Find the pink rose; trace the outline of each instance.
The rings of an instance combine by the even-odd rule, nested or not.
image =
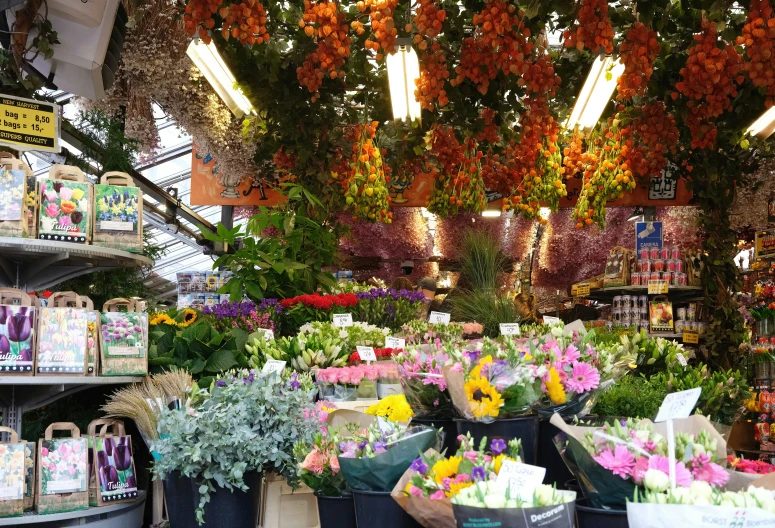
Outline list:
[[[428,497],[432,500],[442,500],[446,498],[446,494],[443,490],[439,490]]]
[[[467,451],[464,453],[464,457],[472,462],[476,461],[478,456],[478,452],[474,451]]]
[[[409,491],[410,495],[417,497],[422,497],[423,493],[421,489],[413,485],[410,485],[410,487]]]

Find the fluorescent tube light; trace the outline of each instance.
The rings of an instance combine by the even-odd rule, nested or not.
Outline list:
[[[565,128],[570,130],[578,127],[583,131],[589,131],[596,126],[605,108],[610,101],[617,84],[617,79],[624,73],[624,66],[619,60],[615,60],[610,56],[598,56],[594,62],[579,95],[571,114],[565,124]]]
[[[415,89],[415,80],[420,77],[419,61],[416,53],[411,45],[412,40],[407,38],[401,38],[397,40],[395,53],[387,55],[387,68],[391,101],[394,119],[397,121],[421,119],[421,108],[420,103],[416,101],[414,93]]]
[[[201,71],[212,87],[237,118],[254,112],[253,106],[241,91],[235,87],[236,79],[222,58],[213,42],[206,44],[198,38],[192,41],[187,49],[187,55]]]

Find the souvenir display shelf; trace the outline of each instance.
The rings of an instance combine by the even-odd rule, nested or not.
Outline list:
[[[626,286],[602,288],[590,290],[590,294],[586,297],[593,300],[607,301],[610,302],[616,295],[637,294],[646,294],[648,290],[648,286],[642,286],[636,285],[634,286]],[[668,289],[668,293],[666,295],[670,298],[680,298],[680,301],[687,302],[694,300],[694,296],[699,300],[703,299],[701,294],[702,288],[698,286],[674,286],[670,285]]]
[[[112,504],[107,506],[88,508],[90,509],[63,513],[40,515],[33,512],[27,512],[21,517],[0,518],[0,526],[22,526],[43,524],[47,528],[71,526],[87,526],[91,528],[139,528],[143,523],[143,518],[145,498],[145,491],[140,491],[136,502]]]
[[[16,287],[27,291],[47,289],[60,282],[93,272],[130,267],[139,267],[152,264],[151,260],[141,255],[104,247],[74,243],[39,240],[35,239],[8,237],[0,237],[0,286]]]

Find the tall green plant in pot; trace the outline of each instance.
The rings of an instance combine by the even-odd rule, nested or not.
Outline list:
[[[164,409],[159,418],[160,439],[152,443],[157,458],[152,471],[165,482],[171,525],[180,528],[192,527],[212,519],[220,526],[232,528],[255,528],[258,518],[260,473],[274,472],[287,478],[293,488],[298,484],[298,475],[293,450],[296,441],[311,442],[318,427],[310,412],[311,393],[293,377],[285,379],[274,373],[264,375],[258,372],[242,370],[216,381],[210,393],[202,392],[203,398],[190,409]]]

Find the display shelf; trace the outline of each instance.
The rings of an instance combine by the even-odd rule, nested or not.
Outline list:
[[[63,281],[94,272],[122,268],[152,265],[152,260],[141,255],[104,247],[73,243],[9,237],[0,237],[0,286],[13,286],[27,291],[47,289]]]
[[[594,300],[611,301],[615,296],[622,295],[646,295],[648,291],[648,286],[635,285],[635,286],[610,287],[591,290],[587,298]],[[667,296],[672,297],[680,297],[683,302],[689,302],[689,299],[683,298],[692,296],[702,291],[702,287],[692,286],[669,286]]]
[[[33,512],[27,512],[21,517],[0,518],[0,527],[5,526],[42,525],[49,528],[64,526],[88,526],[92,528],[140,528],[143,523],[143,518],[145,498],[145,491],[139,491],[139,496],[136,501],[129,503],[122,503],[99,507],[93,507],[89,509],[63,513],[40,515]]]

